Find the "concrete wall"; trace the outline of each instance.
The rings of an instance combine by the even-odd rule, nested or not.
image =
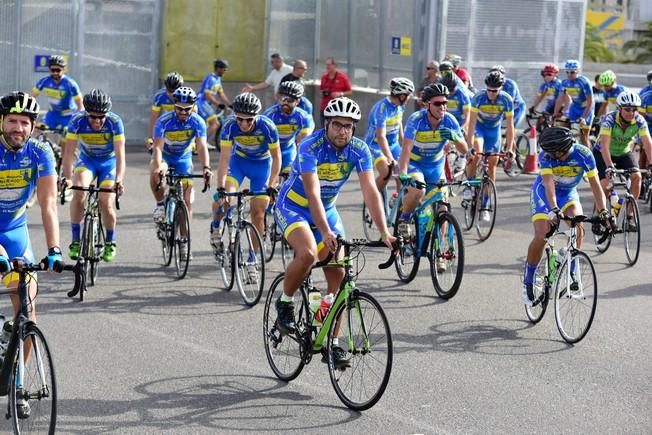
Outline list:
[[[638,64],[619,64],[597,63],[584,63],[582,68],[583,70],[583,74],[592,80],[595,76],[597,74],[609,69],[615,72],[617,76],[617,82],[633,90],[639,89],[647,85],[646,76],[647,72],[652,70],[652,65]]]

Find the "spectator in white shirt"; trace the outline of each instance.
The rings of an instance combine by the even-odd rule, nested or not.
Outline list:
[[[242,92],[251,92],[268,88],[269,86],[273,86],[275,94],[277,91],[280,83],[283,77],[292,72],[292,67],[284,63],[282,56],[278,53],[271,54],[271,60],[272,70],[264,81],[256,84],[252,86],[248,83],[243,87]]]

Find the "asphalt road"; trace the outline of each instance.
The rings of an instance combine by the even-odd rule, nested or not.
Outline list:
[[[626,267],[621,240],[604,255],[598,255],[590,242],[586,246],[598,269],[599,297],[596,319],[586,339],[574,346],[567,345],[557,332],[552,309],[536,327],[529,324],[520,301],[520,268],[531,236],[527,195],[533,177],[499,178],[499,209],[496,229],[489,240],[481,244],[474,233],[465,233],[466,265],[461,291],[447,303],[435,296],[427,265],[422,263],[418,279],[407,285],[399,284],[393,268],[380,272],[376,266],[387,257],[385,253],[368,251],[366,266],[357,284],[377,297],[386,311],[392,329],[395,351],[393,369],[387,391],[375,407],[359,414],[344,407],[331,387],[326,366],[316,359],[289,385],[276,379],[267,364],[261,333],[263,305],[247,308],[236,291],[226,292],[218,288],[221,282],[207,242],[210,195],[197,193],[193,229],[194,258],[187,279],[177,281],[172,270],[161,266],[160,250],[151,218],[154,203],[146,183],[147,155],[130,151],[128,158],[127,194],[123,198],[118,229],[118,255],[114,263],[102,265],[100,280],[82,304],[65,296],[71,285],[71,277],[42,274],[38,303],[39,323],[45,332],[54,355],[59,393],[58,432],[86,434],[115,433],[305,433],[310,432],[383,434],[452,433],[650,433],[652,426],[652,358],[652,297],[652,215],[644,211],[642,218],[644,228],[641,257],[635,267]],[[361,236],[359,187],[354,176],[337,201],[349,236]],[[29,211],[33,246],[40,256],[45,250],[38,209]],[[60,208],[63,247],[70,242],[68,206]],[[1,420],[0,432],[11,431],[7,421]],[[274,263],[268,281],[279,271],[279,263]],[[10,311],[5,298],[1,311]]]

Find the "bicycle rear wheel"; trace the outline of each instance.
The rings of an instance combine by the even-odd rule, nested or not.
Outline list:
[[[243,221],[242,226],[236,237],[235,246],[235,267],[238,288],[243,299],[246,305],[252,307],[257,304],[262,295],[265,279],[265,265],[262,241],[256,228],[249,221]]]
[[[639,209],[636,200],[632,197],[627,197],[624,202],[621,213],[629,213],[629,208],[632,207],[633,214],[631,218],[623,219],[623,235],[625,251],[629,266],[635,265],[638,259],[640,250],[640,236],[641,230]],[[627,228],[631,225],[633,229]]]
[[[226,291],[230,291],[232,289],[234,282],[234,258],[233,254],[234,250],[234,245],[231,241],[232,239],[231,232],[234,230],[230,221],[225,221],[222,226],[221,233],[222,248],[223,250],[218,263],[221,277]]]
[[[294,258],[294,252],[292,248],[284,237],[283,237],[281,241],[281,257],[282,261],[283,269],[286,270],[288,265]]]
[[[263,338],[267,359],[271,369],[278,378],[287,382],[296,378],[301,372],[305,365],[302,355],[307,350],[311,353],[312,349],[305,349],[304,337],[309,336],[311,327],[308,312],[308,305],[303,289],[299,289],[295,295],[299,296],[299,302],[294,304],[295,314],[295,321],[297,329],[296,333],[285,335],[281,334],[277,326],[276,302],[283,293],[284,274],[280,274],[273,281],[266,298],[263,317]]]
[[[191,251],[191,241],[190,226],[187,208],[183,201],[179,201],[176,205],[174,215],[172,235],[175,267],[178,279],[182,279],[186,276],[190,259]]]
[[[599,242],[603,235],[596,234],[591,231],[596,249],[599,253],[603,253],[607,251],[611,243],[614,233],[610,232],[606,239],[600,243]],[[610,205],[610,201],[607,201],[609,210],[611,215],[613,216],[613,210]],[[593,215],[598,215],[598,211],[594,203],[593,211]]]
[[[90,285],[94,286],[99,272],[99,264],[101,260],[103,248],[105,243],[104,236],[104,231],[101,219],[101,215],[98,215],[96,219],[93,219],[92,238],[91,236],[92,255],[89,266]]]
[[[543,317],[547,308],[549,297],[550,285],[548,281],[549,270],[548,267],[551,251],[550,247],[546,247],[544,254],[538,264],[535,273],[533,285],[534,299],[532,306],[525,305],[526,314],[529,320],[534,324],[538,323]]]
[[[355,410],[365,410],[371,408],[382,396],[388,383],[392,368],[393,354],[393,344],[389,324],[381,306],[371,295],[358,291],[353,291],[347,303],[340,305],[334,314],[337,321],[332,322],[327,341],[328,355],[328,368],[332,385],[341,401],[349,408]],[[334,366],[333,350],[335,345],[344,351],[346,366],[338,368]]]
[[[273,258],[277,241],[278,236],[276,223],[274,217],[274,207],[268,207],[265,213],[264,223],[265,227],[263,237],[265,257],[265,262],[270,262]]]
[[[581,251],[575,251],[571,258],[571,265],[565,260],[559,270],[556,284],[555,301],[555,316],[558,329],[563,339],[569,343],[576,343],[583,339],[589,330],[594,317],[597,303],[597,279],[593,264],[587,254]]]
[[[368,209],[365,202],[363,200],[362,209],[362,221],[363,231],[367,240],[370,241],[375,241],[380,240],[380,233],[374,224]]]
[[[497,204],[497,196],[494,182],[491,179],[487,178],[483,180],[477,199],[477,211],[476,230],[480,241],[484,241],[488,239],[492,232],[495,224]]]
[[[432,281],[436,292],[442,299],[450,299],[456,294],[460,286],[464,269],[464,247],[462,234],[458,222],[452,214],[443,212],[438,215],[436,225],[430,241],[430,269]]]
[[[42,332],[35,324],[28,324],[24,340],[25,344],[29,343],[32,349],[29,360],[25,362],[22,383],[21,387],[16,387],[16,379],[18,373],[19,349],[16,345],[16,351],[12,359],[7,358],[5,362],[13,361],[12,375],[10,380],[9,405],[9,412],[12,418],[13,427],[16,434],[37,433],[55,433],[57,410],[57,390],[53,360],[47,343]],[[29,416],[25,415],[25,409],[29,409]],[[26,402],[28,406],[23,406],[21,402]]]
[[[521,171],[524,169],[526,159],[529,153],[530,141],[528,136],[522,132],[517,135],[515,147],[515,160],[518,167]]]
[[[473,227],[475,219],[477,204],[477,194],[475,194],[471,200],[467,200],[463,205],[464,211],[464,231],[468,231]]]
[[[399,253],[394,263],[399,279],[405,283],[409,283],[415,278],[418,271],[420,259],[419,242],[419,227],[416,214],[415,212],[408,223],[408,237],[404,242]],[[394,236],[399,236],[399,228],[398,230],[400,216],[402,211],[402,206],[397,213],[394,228]]]

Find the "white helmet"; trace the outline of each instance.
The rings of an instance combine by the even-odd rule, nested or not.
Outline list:
[[[361,118],[361,112],[357,103],[351,99],[344,97],[341,97],[330,100],[324,111],[324,118],[341,117],[350,118],[358,122]]]
[[[391,95],[409,95],[414,93],[415,89],[414,85],[412,81],[406,78],[402,77],[397,77],[390,80],[390,89]]]
[[[616,101],[618,106],[621,107],[627,106],[628,107],[641,107],[641,99],[639,95],[635,93],[628,90],[625,90],[618,95]]]

